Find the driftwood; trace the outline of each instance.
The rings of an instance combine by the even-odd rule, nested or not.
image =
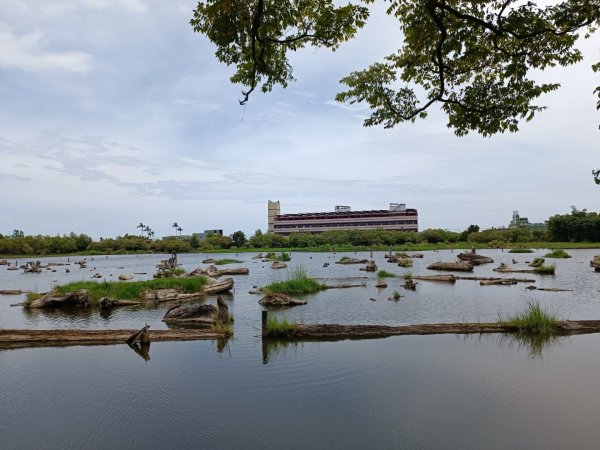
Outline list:
[[[154,290],[148,290],[141,293],[140,300],[145,301],[152,301],[156,303],[160,303],[164,302],[180,300],[189,300],[198,299],[202,298],[203,294],[202,292],[184,293],[179,289],[156,289]]]
[[[133,275],[129,274],[120,274],[118,278],[119,280],[124,281],[132,280],[134,278]]]
[[[461,261],[466,261],[470,263],[475,266],[495,262],[492,258],[477,254],[473,252],[465,252],[457,254],[457,258]]]
[[[397,335],[423,335],[446,334],[471,334],[494,333],[516,333],[520,331],[518,327],[499,323],[438,323],[436,324],[425,324],[402,326],[321,324],[299,324],[283,332],[262,334],[267,338],[283,338],[317,340],[364,339],[381,338]],[[556,322],[552,335],[567,335],[596,333],[600,332],[600,320],[581,320],[579,321],[562,321]]]
[[[432,270],[455,271],[469,272],[473,271],[473,265],[469,262],[463,261],[458,262],[438,262],[430,264],[426,269]]]
[[[383,256],[387,258],[387,262],[393,263],[397,263],[401,261],[400,260],[409,258],[410,257],[408,254],[404,253],[397,253],[395,254],[391,252],[390,253]]]
[[[388,285],[383,279],[379,279],[375,285],[376,288],[387,288],[388,286]]]
[[[75,262],[73,263],[79,265],[80,269],[88,268],[87,267],[87,263],[84,259],[84,261],[82,261]]]
[[[216,259],[212,258],[207,258],[202,261],[203,264],[214,264],[218,261]]]
[[[102,297],[99,302],[100,308],[108,308],[124,306],[133,306],[145,303],[141,301],[127,300],[123,300],[111,299],[107,297]]]
[[[287,265],[284,263],[280,261],[274,261],[271,266],[272,269],[282,269],[287,268]]]
[[[596,256],[593,260],[590,261],[590,266],[594,268],[595,272],[600,272],[600,256]]]
[[[409,255],[410,258],[422,258],[424,257],[423,254],[419,253],[417,253]]]
[[[225,324],[231,322],[231,318],[229,314],[228,307],[221,297],[217,297],[217,308],[213,305],[185,305],[179,304],[172,307],[164,314],[163,321],[167,323],[186,324],[209,325],[214,325],[217,321]]]
[[[279,293],[274,293],[265,296],[257,302],[264,306],[282,307],[287,306],[305,305],[307,302],[303,300],[296,299],[285,294]]]
[[[23,291],[19,290],[0,290],[0,295],[19,295],[23,293]]]
[[[554,288],[538,288],[535,286],[528,286],[527,289],[532,290],[546,291],[553,292],[570,292],[574,291],[572,289]]]
[[[177,260],[177,254],[173,253],[169,259],[165,260],[161,260],[156,266],[156,268],[160,271],[167,271],[175,269],[178,265]]]
[[[144,327],[135,333],[132,334],[125,342],[130,345],[134,344],[134,343],[138,342],[142,344],[146,344],[150,342],[148,330],[150,326],[150,325],[146,324]]]
[[[334,263],[336,264],[340,264],[344,265],[353,264],[364,264],[368,263],[368,259],[361,259],[345,257]]]
[[[61,329],[43,330],[21,329],[0,329],[0,348],[18,348],[39,346],[88,345],[100,345],[124,343],[137,330],[126,329],[100,330]],[[148,330],[150,341],[198,340],[203,339],[214,339],[226,336],[227,332],[210,329],[171,329],[167,330]]]
[[[7,260],[5,259],[0,259],[0,265],[8,265],[12,264]]]
[[[32,262],[34,261],[29,261],[23,266],[22,267],[24,271],[24,273],[40,273],[42,268],[40,261]]]
[[[416,283],[411,279],[407,279],[409,280],[406,280],[404,285],[402,285],[402,287],[408,290],[412,290],[415,291],[416,289]]]
[[[322,288],[326,290],[329,289],[343,289],[347,288],[364,287],[366,286],[366,282],[362,284],[342,284],[330,285],[326,285]]]
[[[367,262],[366,267],[362,268],[360,268],[360,270],[369,272],[373,272],[377,271],[378,268],[374,260],[371,260]]]
[[[218,276],[227,275],[248,275],[249,273],[249,268],[240,267],[238,268],[226,268],[218,270]]]
[[[26,304],[26,308],[30,308],[34,309],[41,308],[68,307],[88,308],[92,306],[91,298],[86,291],[79,291],[63,294],[53,291],[48,293],[37,299],[33,300],[28,304]]]
[[[454,277],[458,280],[462,280],[483,281],[487,281],[508,280],[513,281],[519,283],[532,283],[536,281],[532,279],[520,278],[505,278],[491,277],[459,276]]]
[[[231,278],[227,278],[223,280],[216,280],[212,278],[208,278],[208,284],[203,287],[203,292],[206,294],[213,294],[222,292],[226,292],[232,289],[234,285],[234,280]]]
[[[493,269],[493,271],[501,273],[537,273],[537,269],[520,269],[512,268],[503,263],[498,267]]]
[[[483,280],[479,282],[481,286],[496,285],[516,285],[517,283],[518,282],[513,279],[508,278],[506,279]]]
[[[411,278],[418,280],[430,281],[443,282],[455,283],[458,278],[456,276],[452,275],[428,275],[424,276],[414,276]]]

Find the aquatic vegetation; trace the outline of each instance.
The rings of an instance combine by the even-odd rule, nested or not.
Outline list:
[[[184,269],[180,267],[175,267],[175,268],[164,270],[160,270],[153,276],[156,278],[170,278],[176,277],[185,273]]]
[[[26,294],[26,298],[24,302],[25,307],[26,306],[29,305],[32,301],[36,300],[42,297],[42,295],[38,293],[32,292],[27,292]]]
[[[542,266],[545,261],[545,259],[540,257],[536,257],[530,265],[532,267],[538,267]]]
[[[545,255],[543,255],[547,258],[571,258],[571,257],[568,253],[561,249],[557,249],[553,251]]]
[[[536,301],[529,301],[526,307],[522,312],[502,318],[499,323],[505,326],[517,327],[520,332],[535,334],[549,334],[556,331],[558,319],[544,308]]]
[[[521,248],[513,248],[508,251],[508,253],[533,253],[533,250],[529,249]]]
[[[384,270],[381,270],[377,272],[377,277],[380,278],[385,278],[396,277],[396,275],[392,273],[388,272]]]
[[[100,282],[90,281],[79,281],[57,286],[53,289],[60,293],[65,293],[86,290],[89,294],[93,301],[97,304],[102,297],[108,297],[113,299],[128,300],[132,300],[139,299],[142,293],[147,290],[160,289],[181,289],[182,292],[187,293],[199,292],[206,283],[205,277],[191,277],[189,278],[163,278],[144,281],[130,282],[112,282],[104,281]]]
[[[292,336],[295,334],[297,327],[297,323],[290,322],[286,319],[279,319],[272,314],[269,314],[267,318],[267,331],[269,335],[282,336]]]
[[[398,300],[402,297],[400,293],[399,292],[395,290],[392,295],[393,300]]]
[[[542,275],[555,275],[555,271],[556,267],[554,264],[550,265],[543,265],[543,264],[535,268],[535,273]]]
[[[291,296],[296,295],[311,294],[326,289],[325,285],[308,276],[305,270],[301,266],[297,266],[288,276],[288,280],[279,282],[274,282],[263,288],[263,292],[267,295],[275,293],[283,293]]]
[[[237,263],[242,263],[243,261],[236,259],[226,258],[222,258],[224,259],[219,259],[214,262],[215,265],[223,265]]]
[[[403,275],[404,280],[408,280],[412,279],[412,275],[413,276],[411,271],[405,271]]]

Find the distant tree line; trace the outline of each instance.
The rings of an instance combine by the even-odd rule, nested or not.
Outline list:
[[[116,253],[148,252],[163,253],[182,253],[223,249],[235,250],[241,248],[292,248],[305,249],[312,248],[361,247],[365,248],[382,247],[386,248],[415,244],[449,244],[468,243],[499,247],[543,241],[566,242],[600,242],[600,214],[574,208],[570,214],[552,216],[547,222],[547,229],[539,230],[525,227],[504,229],[490,229],[482,230],[476,225],[471,225],[464,231],[458,232],[441,229],[428,229],[418,232],[378,230],[343,230],[329,231],[318,234],[304,233],[293,233],[289,236],[283,236],[258,230],[248,239],[242,231],[237,231],[230,236],[210,235],[202,241],[196,235],[189,238],[176,237],[160,240],[154,240],[144,236],[127,235],[95,241],[87,235],[72,233],[60,236],[25,235],[22,230],[14,230],[11,235],[4,236],[0,233],[0,255],[29,255],[66,254],[84,252],[109,254]]]

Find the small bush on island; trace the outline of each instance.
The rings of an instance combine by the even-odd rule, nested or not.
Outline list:
[[[533,253],[533,250],[529,249],[521,248],[514,248],[510,250],[509,249],[508,253]]]
[[[556,249],[551,252],[544,255],[547,258],[570,258],[572,257],[568,253],[561,249]]]
[[[289,275],[288,280],[279,282],[274,282],[263,288],[263,292],[268,295],[275,293],[280,293],[292,296],[315,293],[320,291],[326,289],[325,285],[308,276],[305,270],[301,266],[297,266]]]

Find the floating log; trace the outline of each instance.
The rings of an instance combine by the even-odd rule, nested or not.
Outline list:
[[[473,265],[469,262],[463,261],[458,262],[438,262],[430,264],[427,268],[429,270],[455,271],[468,272],[473,272]]]
[[[283,307],[292,306],[303,305],[307,304],[307,301],[297,299],[281,293],[274,293],[265,296],[257,302],[264,306]]]
[[[249,268],[240,267],[238,268],[227,268],[218,270],[218,276],[227,275],[248,275],[249,273]]]
[[[23,291],[19,290],[0,290],[0,295],[19,295],[23,293]]]
[[[538,288],[535,286],[530,286],[526,289],[543,291],[558,292],[570,292],[574,291],[572,289],[554,288]]]
[[[412,279],[428,281],[443,282],[455,283],[458,278],[456,276],[452,275],[426,275],[424,276],[412,276]]]
[[[103,345],[124,343],[137,330],[126,329],[104,330],[60,329],[46,330],[17,329],[0,329],[0,348],[18,348],[40,346],[89,345]],[[214,339],[226,336],[230,333],[210,329],[170,329],[168,330],[149,330],[148,334],[151,341],[165,341]]]
[[[520,269],[512,268],[503,263],[498,267],[493,269],[493,271],[501,273],[537,273],[537,269]]]
[[[454,277],[458,280],[462,280],[483,281],[489,281],[506,280],[510,280],[519,283],[532,283],[537,280],[522,278],[505,278],[493,277],[459,276]]]
[[[44,295],[39,298],[32,301],[25,305],[25,307],[35,309],[39,308],[70,307],[89,308],[92,304],[89,294],[85,291],[79,291],[63,294],[54,291]]]
[[[326,285],[322,288],[326,290],[329,289],[342,289],[349,288],[362,287],[366,287],[366,283],[362,283],[364,284],[342,284],[330,285]]]
[[[282,269],[287,268],[287,265],[284,263],[280,261],[274,261],[271,266],[272,269]]]
[[[471,252],[458,253],[457,258],[461,261],[466,261],[470,263],[475,266],[495,262],[492,258]]]
[[[484,286],[493,285],[514,285],[518,282],[514,280],[509,278],[510,279],[502,279],[488,280],[484,280],[480,281],[480,285]]]

